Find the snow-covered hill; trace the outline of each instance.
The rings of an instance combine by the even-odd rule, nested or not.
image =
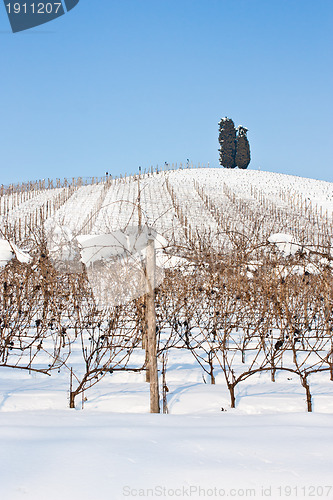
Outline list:
[[[84,185],[78,180],[68,181],[60,187],[43,189],[43,182],[27,192],[17,187],[12,194],[9,189],[0,198],[0,219],[3,226],[8,221],[22,240],[29,227],[45,219],[47,225],[53,221],[68,226],[76,234],[96,234],[105,233],[138,223],[138,203],[141,207],[143,220],[167,237],[182,240],[185,235],[194,237],[198,231],[215,233],[219,229],[236,227],[249,233],[260,222],[260,236],[279,232],[290,233],[297,239],[311,244],[322,240],[333,228],[333,183],[269,172],[212,168],[170,170],[118,179],[110,178]]]

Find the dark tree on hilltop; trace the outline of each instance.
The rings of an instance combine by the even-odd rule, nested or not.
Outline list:
[[[237,128],[238,134],[237,132],[236,147],[236,154],[235,161],[236,165],[241,169],[246,169],[248,166],[251,160],[249,143],[246,135],[248,130],[247,128],[240,126]]]
[[[236,132],[233,120],[226,117],[221,119],[219,123],[219,129],[220,157],[219,161],[222,166],[226,168],[235,168],[236,164],[235,162],[236,150]]]

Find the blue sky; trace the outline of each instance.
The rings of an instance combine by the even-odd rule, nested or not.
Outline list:
[[[251,168],[285,173],[333,181],[332,155],[333,81],[333,0],[80,0],[78,6],[64,16],[40,27],[12,35],[4,6],[0,4],[0,58],[1,70],[0,115],[0,184],[40,178],[103,175],[105,171],[116,175],[159,164],[192,161],[218,166],[218,123],[221,117],[227,116],[248,128],[252,155]]]

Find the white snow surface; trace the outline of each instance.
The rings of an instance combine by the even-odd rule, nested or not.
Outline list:
[[[89,239],[87,235],[76,237],[81,247],[81,260],[85,265],[90,265],[99,260],[107,260],[116,257],[126,257],[130,255],[140,254],[144,257],[149,238],[153,239],[155,248],[158,252],[163,246],[167,245],[166,239],[159,235],[155,231],[145,227],[140,228],[138,227],[129,227],[122,231],[121,230],[115,231],[109,234],[95,235],[91,235]]]
[[[2,481],[0,487],[1,498],[13,500],[19,499],[50,500],[90,500],[98,498],[117,500],[125,498],[189,498],[196,499],[208,497],[263,498],[263,491],[271,498],[278,500],[280,491],[294,491],[288,498],[312,498],[301,494],[325,491],[326,495],[311,497],[332,499],[331,478],[332,417],[327,415],[289,414],[252,416],[222,414],[217,416],[139,415],[99,413],[35,412],[11,414],[0,414],[1,458]]]
[[[269,242],[275,244],[278,249],[286,256],[295,255],[296,252],[302,249],[302,247],[295,239],[292,235],[280,233],[276,233],[271,235],[268,239]]]
[[[79,400],[74,410],[67,409],[68,372],[53,373],[51,377],[1,367],[0,376],[0,497],[4,499],[54,500],[61,498],[77,500],[139,498],[186,498],[199,499],[207,497],[263,498],[263,490],[273,499],[281,498],[280,492],[292,493],[287,498],[312,498],[302,493],[320,492],[325,486],[326,498],[333,499],[332,483],[333,405],[333,384],[325,374],[318,374],[311,379],[314,413],[306,413],[305,393],[296,377],[278,374],[276,383],[270,382],[268,374],[261,374],[240,385],[236,394],[236,409],[230,409],[228,394],[222,374],[216,369],[216,385],[210,385],[188,350],[171,352],[167,374],[169,414],[149,415],[149,388],[143,373],[118,372],[107,376],[86,393],[87,400],[83,411]],[[144,354],[138,352],[138,364]]]
[[[15,257],[19,262],[24,263],[28,263],[31,261],[31,257],[25,252],[20,249],[13,243],[3,239],[0,239],[0,267],[4,267],[10,261]]]

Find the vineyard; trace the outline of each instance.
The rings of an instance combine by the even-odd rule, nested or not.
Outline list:
[[[320,394],[323,386],[330,392],[333,379],[333,279],[332,273],[333,187],[331,183],[273,173],[243,170],[181,167],[173,170],[153,170],[134,176],[45,181],[2,187],[0,199],[1,239],[12,246],[14,258],[2,262],[0,297],[0,367],[7,378],[12,373],[21,373],[21,383],[39,388],[39,404],[46,404],[42,388],[49,383],[52,388],[52,405],[88,408],[118,399],[115,407],[127,411],[148,411],[149,396],[147,390],[157,390],[156,412],[177,412],[178,392],[185,394],[194,387],[203,402],[213,386],[220,389],[219,411],[237,408],[245,388],[262,387],[262,401],[274,385],[276,393],[299,394],[304,409],[310,412],[320,408]],[[132,228],[149,228],[162,237],[163,244],[156,254],[157,271],[164,275],[156,288],[115,306],[107,300],[96,302],[87,267],[82,262],[74,269],[55,265],[49,243],[60,227],[66,233],[65,246],[81,245],[90,238],[121,231],[125,234]],[[125,278],[112,281],[110,275],[105,284],[110,294]],[[130,394],[124,407],[121,403],[127,388]],[[4,405],[15,405],[16,392]],[[154,340],[149,337],[153,324]],[[323,411],[332,411],[328,403]],[[139,393],[144,395],[137,404]],[[154,383],[154,369],[158,375]],[[272,403],[270,409],[279,409]]]

